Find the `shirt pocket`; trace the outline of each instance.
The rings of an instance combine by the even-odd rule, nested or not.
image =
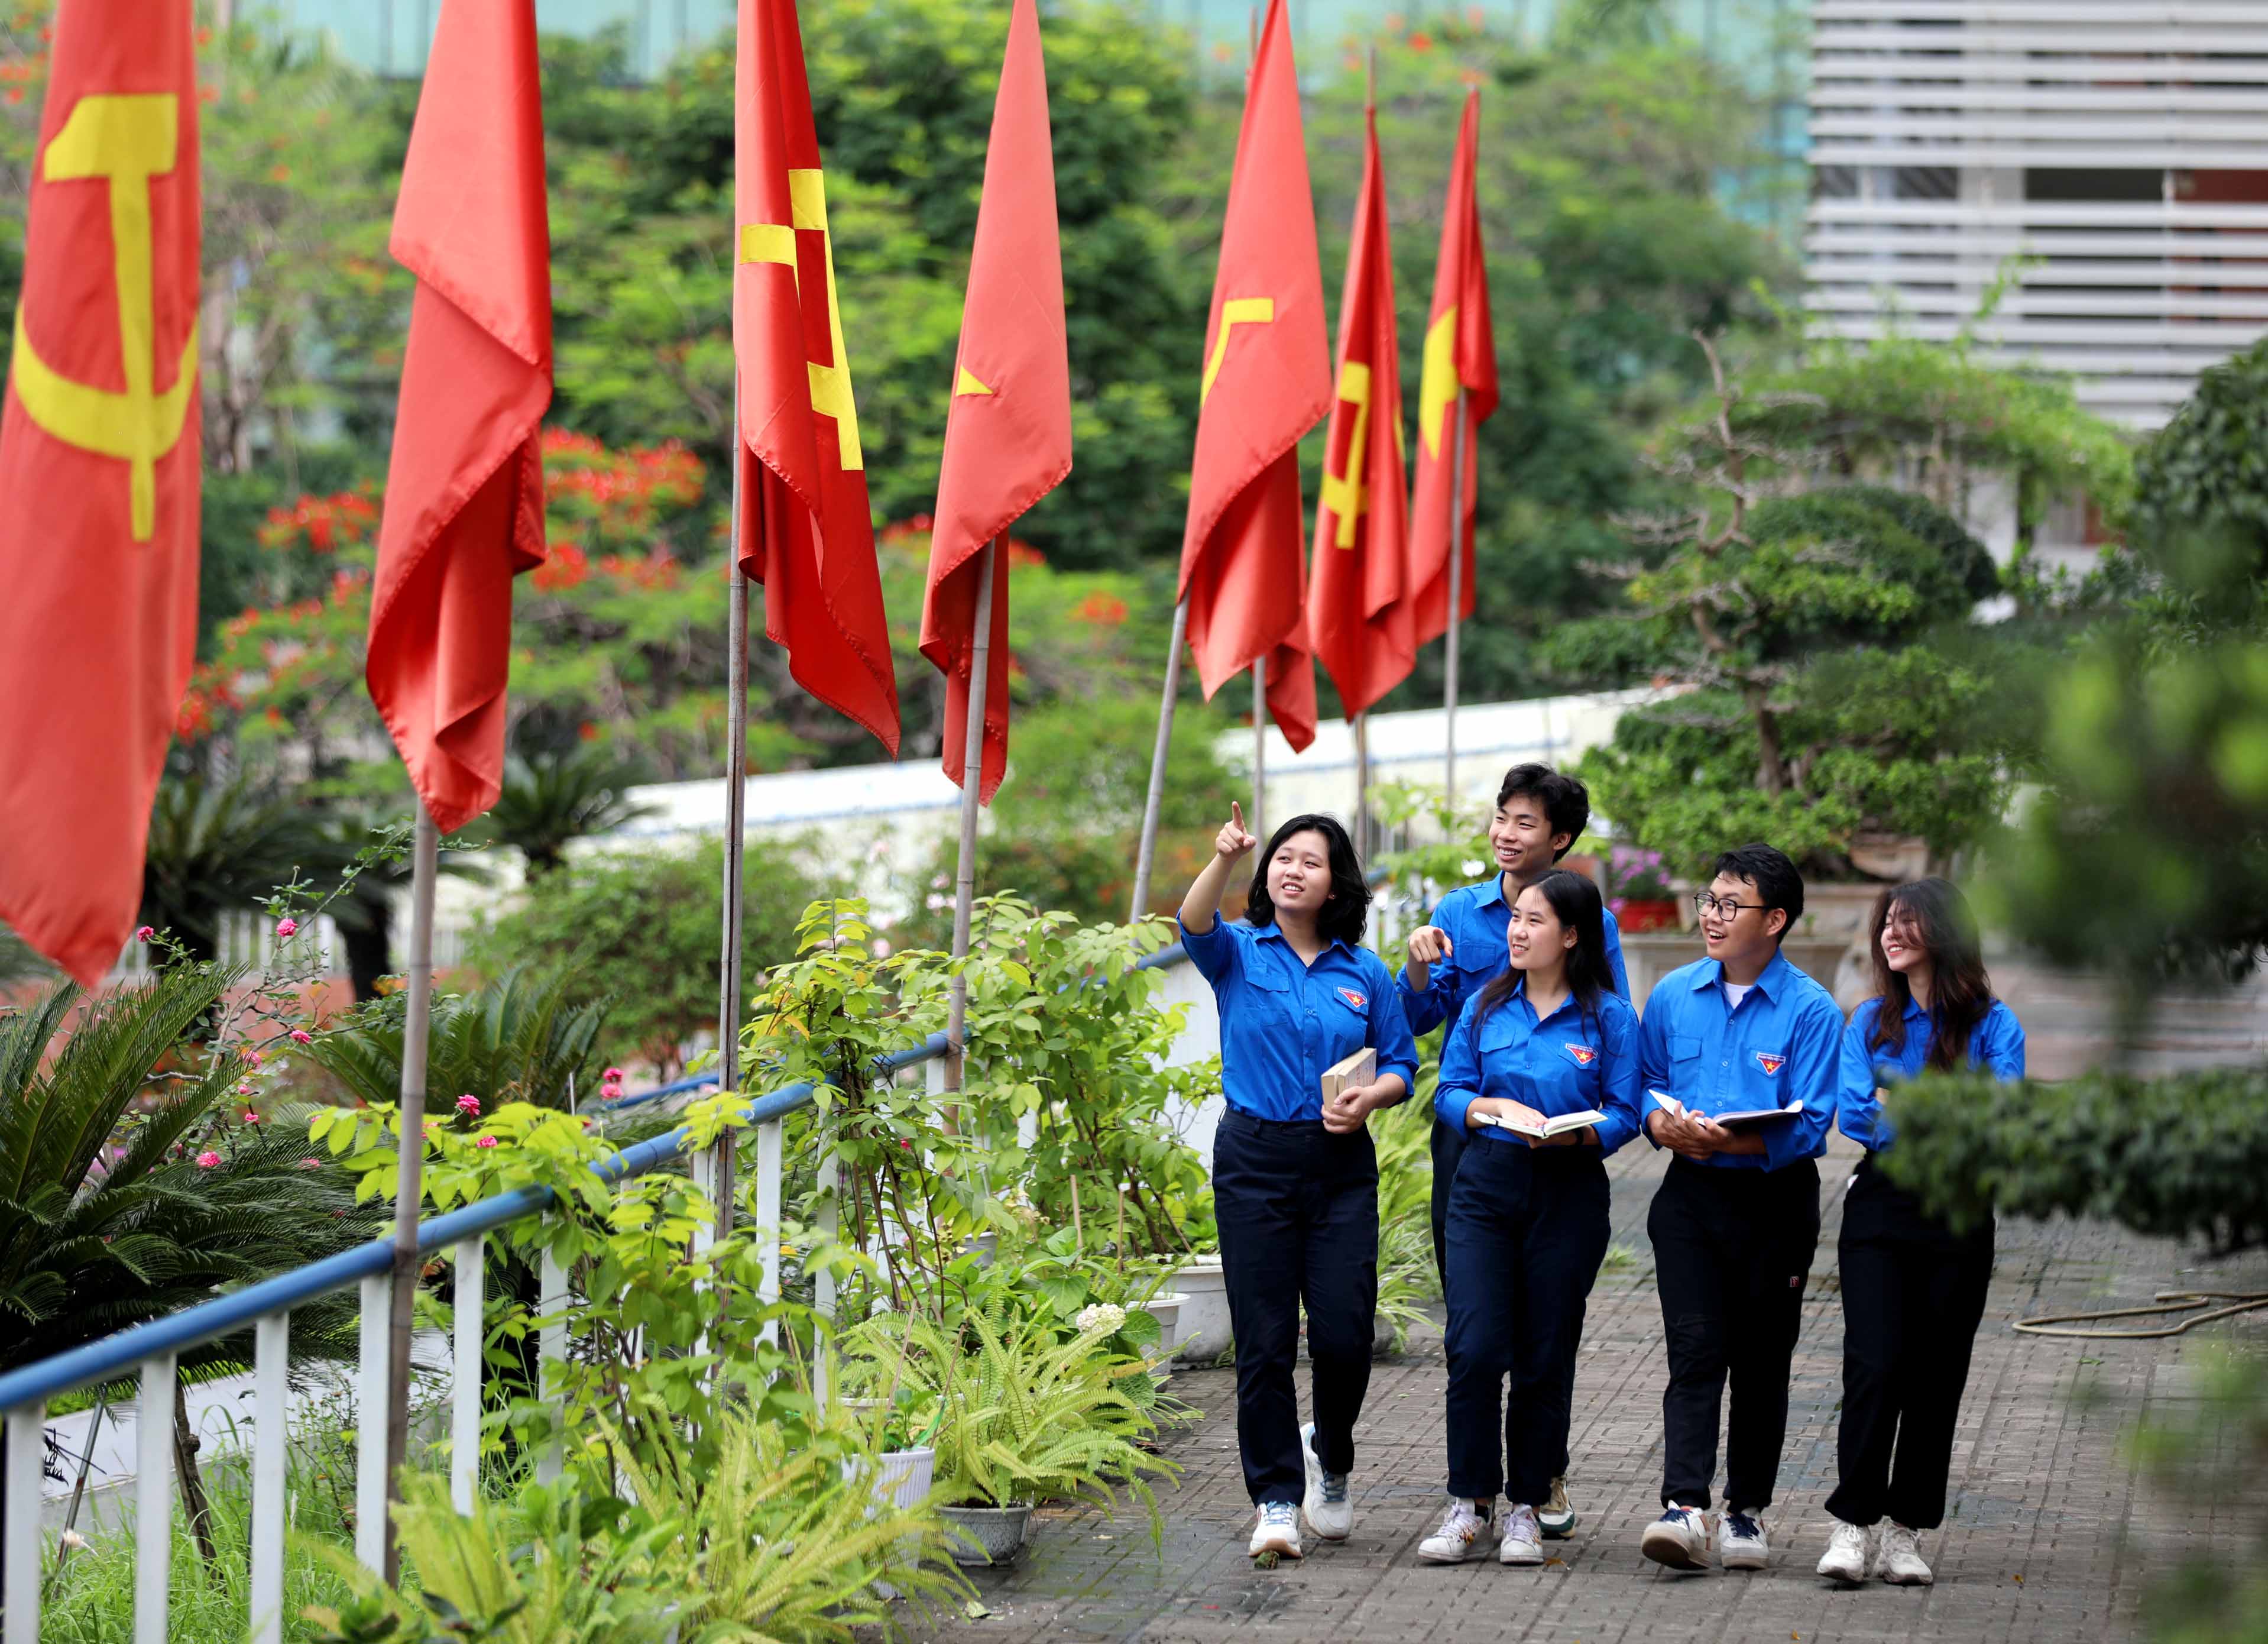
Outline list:
[[[1295,999],[1290,979],[1278,972],[1263,956],[1248,955],[1243,978],[1246,990],[1238,1004],[1258,1021],[1280,1029],[1296,1025]]]
[[[1670,1058],[1675,1064],[1697,1060],[1703,1055],[1703,1043],[1700,1036],[1672,1034],[1669,1042]]]
[[[1317,1013],[1322,1027],[1327,1061],[1332,1064],[1366,1047],[1371,1041],[1367,987],[1358,982],[1335,983],[1329,984],[1329,993]],[[1359,1006],[1348,995],[1351,993],[1364,1001]]]

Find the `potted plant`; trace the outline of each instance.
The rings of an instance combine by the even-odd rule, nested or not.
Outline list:
[[[898,1385],[886,1397],[846,1396],[842,1402],[843,1410],[873,1449],[876,1497],[898,1508],[909,1510],[925,1500],[932,1488],[936,1450],[931,1441],[942,1419],[942,1407],[934,1396],[912,1386]],[[846,1476],[865,1470],[864,1459],[857,1456],[845,1463]]]
[[[1680,908],[1660,852],[1624,844],[1613,845],[1608,859],[1609,903],[1624,935],[1678,929]]]

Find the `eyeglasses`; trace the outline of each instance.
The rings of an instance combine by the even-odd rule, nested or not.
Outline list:
[[[1695,893],[1691,900],[1698,914],[1704,918],[1713,913],[1728,921],[1736,918],[1741,912],[1750,908],[1760,908],[1764,904],[1757,903],[1745,904],[1729,897],[1721,898],[1705,889]]]

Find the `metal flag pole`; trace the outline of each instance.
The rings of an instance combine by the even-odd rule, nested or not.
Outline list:
[[[727,734],[717,1069],[719,1092],[736,1091],[738,1085],[738,1036],[742,992],[741,967],[744,891],[746,756],[748,680],[748,581],[740,558],[744,474],[739,423],[739,381],[736,369],[732,417],[732,461],[727,630]],[[696,1183],[712,1198],[717,1216],[713,1237],[729,1237],[734,1219],[736,1142],[734,1132],[727,1129],[705,1159],[696,1161]]]
[[[438,831],[422,800],[418,801],[413,853],[412,915],[407,984],[407,1004],[400,1087],[400,1139],[391,1285],[387,1391],[385,1499],[389,1508],[399,1500],[399,1480],[407,1460],[410,1354],[414,1296],[420,1267],[417,1245],[422,1196],[423,1144],[429,1042],[432,940]],[[383,1531],[383,1576],[390,1585],[399,1579],[399,1552],[389,1512]]]
[[[981,794],[990,634],[999,538],[988,541],[980,552],[977,599],[972,639],[961,807],[959,850],[952,952],[954,961],[966,959],[969,945]],[[947,1051],[944,1072],[944,1089],[955,1094],[964,1087],[967,977],[958,973],[950,980]]]
[[[1354,839],[1358,854],[1366,862],[1372,848],[1368,800],[1370,777],[1370,767],[1367,746],[1367,715],[1366,711],[1354,716],[1352,725],[1356,771],[1356,804]]]
[[[1264,836],[1265,822],[1266,768],[1265,760],[1268,719],[1266,698],[1266,657],[1264,652],[1252,665],[1254,696],[1253,726],[1254,733],[1254,798],[1249,829],[1256,836]]]
[[[1453,809],[1456,803],[1456,719],[1459,693],[1459,664],[1462,572],[1467,422],[1465,411],[1466,390],[1461,381],[1454,401],[1453,468],[1447,591],[1447,618],[1445,666],[1445,788],[1447,805]]]
[[[1181,670],[1181,661],[1187,626],[1188,608],[1185,597],[1175,605],[1149,783],[1141,830],[1129,921],[1138,922],[1147,912],[1151,876]]]

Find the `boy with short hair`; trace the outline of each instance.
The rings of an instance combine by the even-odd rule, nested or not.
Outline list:
[[[1649,1140],[1675,1153],[1647,1219],[1667,1339],[1669,1380],[1663,1397],[1665,1512],[1642,1536],[1644,1556],[1675,1568],[1706,1567],[1720,1407],[1729,1377],[1726,1505],[1719,1546],[1726,1568],[1764,1568],[1770,1552],[1760,1515],[1771,1506],[1785,1436],[1793,1351],[1820,1223],[1817,1159],[1837,1109],[1843,1016],[1827,990],[1788,963],[1779,946],[1803,908],[1803,881],[1788,857],[1769,845],[1748,844],[1719,857],[1710,887],[1695,896],[1708,956],[1670,973],[1653,990],[1640,1024],[1641,1113]],[[1792,1107],[1792,1113],[1727,1129],[1711,1116]]]

